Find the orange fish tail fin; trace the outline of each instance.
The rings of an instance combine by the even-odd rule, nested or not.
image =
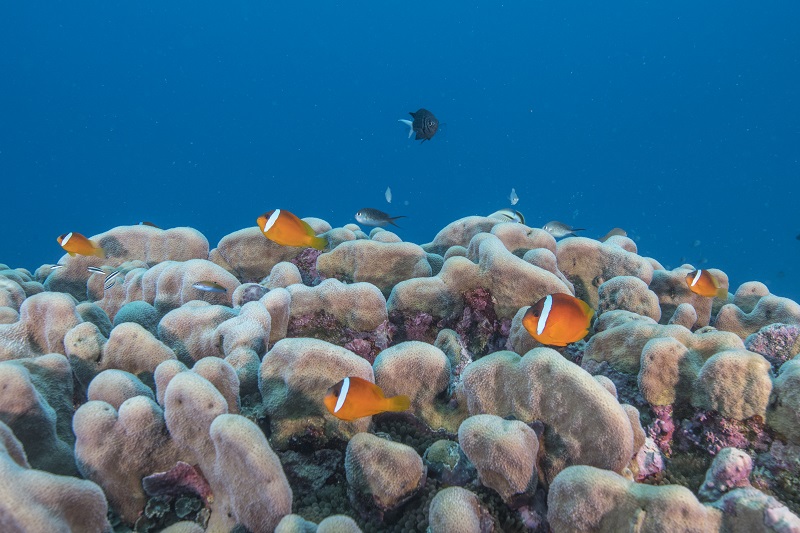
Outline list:
[[[723,287],[719,287],[721,288],[718,288],[716,294],[716,298],[718,298],[722,300],[727,300],[728,296],[728,289]]]
[[[311,242],[311,247],[318,250],[322,251],[326,248],[328,244],[328,240],[323,237],[312,237]]]
[[[101,258],[105,258],[106,256],[105,252],[103,248],[99,246],[96,246],[94,251],[93,254],[94,255]]]
[[[400,412],[409,409],[410,405],[410,398],[404,395],[400,395],[387,399],[387,410],[389,411]]]

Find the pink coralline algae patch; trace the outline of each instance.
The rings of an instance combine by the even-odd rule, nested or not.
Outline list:
[[[372,355],[372,349],[373,347],[370,342],[364,339],[353,339],[353,340],[345,344],[344,347],[345,348],[370,361],[371,363],[374,362],[374,355]]]
[[[374,363],[376,357],[380,352],[388,347],[391,340],[391,324],[387,321],[382,324],[373,332],[358,332],[345,327],[342,334],[346,337],[352,337],[352,340],[343,344],[343,347],[353,352],[362,357],[371,363]]]
[[[323,311],[296,316],[290,318],[287,330],[287,337],[313,337],[330,342],[334,342],[341,334],[342,326],[336,318],[323,310]]]
[[[794,347],[800,335],[800,328],[795,325],[782,324],[778,323],[767,326],[748,336],[745,341],[745,347],[749,350],[760,354],[769,361],[775,372],[784,362],[793,357],[796,353]]]
[[[379,352],[389,346],[392,336],[392,326],[386,321],[378,326],[374,331],[362,332],[342,325],[335,317],[323,310],[318,312],[290,318],[286,337],[293,338],[312,337],[339,345],[357,354],[372,363]]]
[[[670,404],[666,406],[653,406],[652,409],[655,416],[654,420],[648,428],[648,435],[665,455],[670,456],[672,453],[671,445],[673,436],[675,429],[675,424],[672,416],[673,408]]]
[[[390,321],[394,326],[397,332],[397,340],[401,341],[406,340],[414,340],[432,343],[436,336],[439,326],[439,322],[431,314],[424,312],[419,312],[406,316],[396,312],[390,312]]]
[[[153,474],[142,479],[142,485],[146,493],[151,497],[164,496],[177,496],[188,493],[199,495],[206,503],[212,503],[214,498],[208,482],[198,468],[180,461],[169,471]]]
[[[657,444],[651,439],[647,439],[641,449],[637,452],[636,459],[638,471],[636,478],[638,482],[650,476],[657,474],[665,469],[664,459]]]
[[[495,312],[492,295],[488,289],[479,287],[462,294],[464,306],[462,313],[455,318],[442,318],[423,311],[408,314],[392,311],[389,316],[392,323],[398,330],[396,341],[414,340],[433,343],[439,331],[444,328],[454,329],[464,341],[469,352],[478,356],[504,349],[510,332],[511,320],[499,320]]]
[[[693,448],[703,450],[713,457],[723,448],[730,447],[761,452],[768,450],[773,439],[768,433],[760,416],[755,416],[743,421],[727,419],[712,411],[698,410],[691,419],[682,420],[675,437],[679,447],[682,451],[687,451]]]
[[[461,318],[455,325],[453,329],[464,339],[468,339],[468,348],[472,354],[481,355],[504,348],[509,333],[511,320],[499,321],[495,312],[491,294],[489,290],[482,287],[478,287],[463,294],[465,306]]]
[[[289,261],[298,267],[304,284],[310,286],[318,285],[322,279],[317,269],[316,265],[317,259],[322,252],[313,248],[308,248]]]

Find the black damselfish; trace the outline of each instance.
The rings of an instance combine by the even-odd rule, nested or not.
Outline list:
[[[439,121],[431,112],[421,107],[417,112],[412,112],[408,113],[412,116],[413,121],[402,119],[398,120],[408,125],[410,129],[408,137],[411,137],[412,134],[416,134],[415,139],[424,141],[432,139],[439,127]]]

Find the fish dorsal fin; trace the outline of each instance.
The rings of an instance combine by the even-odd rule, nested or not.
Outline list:
[[[299,219],[304,229],[308,235],[312,236],[316,236],[316,233],[312,227],[306,222],[301,219]]]

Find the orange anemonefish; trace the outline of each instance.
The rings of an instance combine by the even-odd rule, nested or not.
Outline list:
[[[350,421],[360,418],[388,411],[404,411],[410,407],[410,397],[402,395],[386,398],[381,388],[369,381],[358,377],[346,377],[328,390],[323,402],[330,413],[341,420]]]
[[[545,296],[527,310],[522,321],[524,327],[532,337],[543,344],[555,346],[564,346],[582,339],[587,335],[594,311],[583,301],[568,294],[556,293]]]
[[[285,210],[277,209],[265,213],[257,218],[257,224],[267,238],[280,245],[298,247],[311,247],[322,251],[328,243],[325,238],[317,237],[310,225],[293,214]]]
[[[103,249],[100,245],[81,234],[76,232],[72,232],[58,236],[57,241],[66,252],[71,256],[79,255],[90,256],[105,257],[105,253]]]
[[[702,270],[698,269],[691,272],[685,278],[690,291],[696,294],[706,297],[716,297],[722,299],[727,299],[728,292],[727,288],[722,287],[716,277],[706,270]]]

